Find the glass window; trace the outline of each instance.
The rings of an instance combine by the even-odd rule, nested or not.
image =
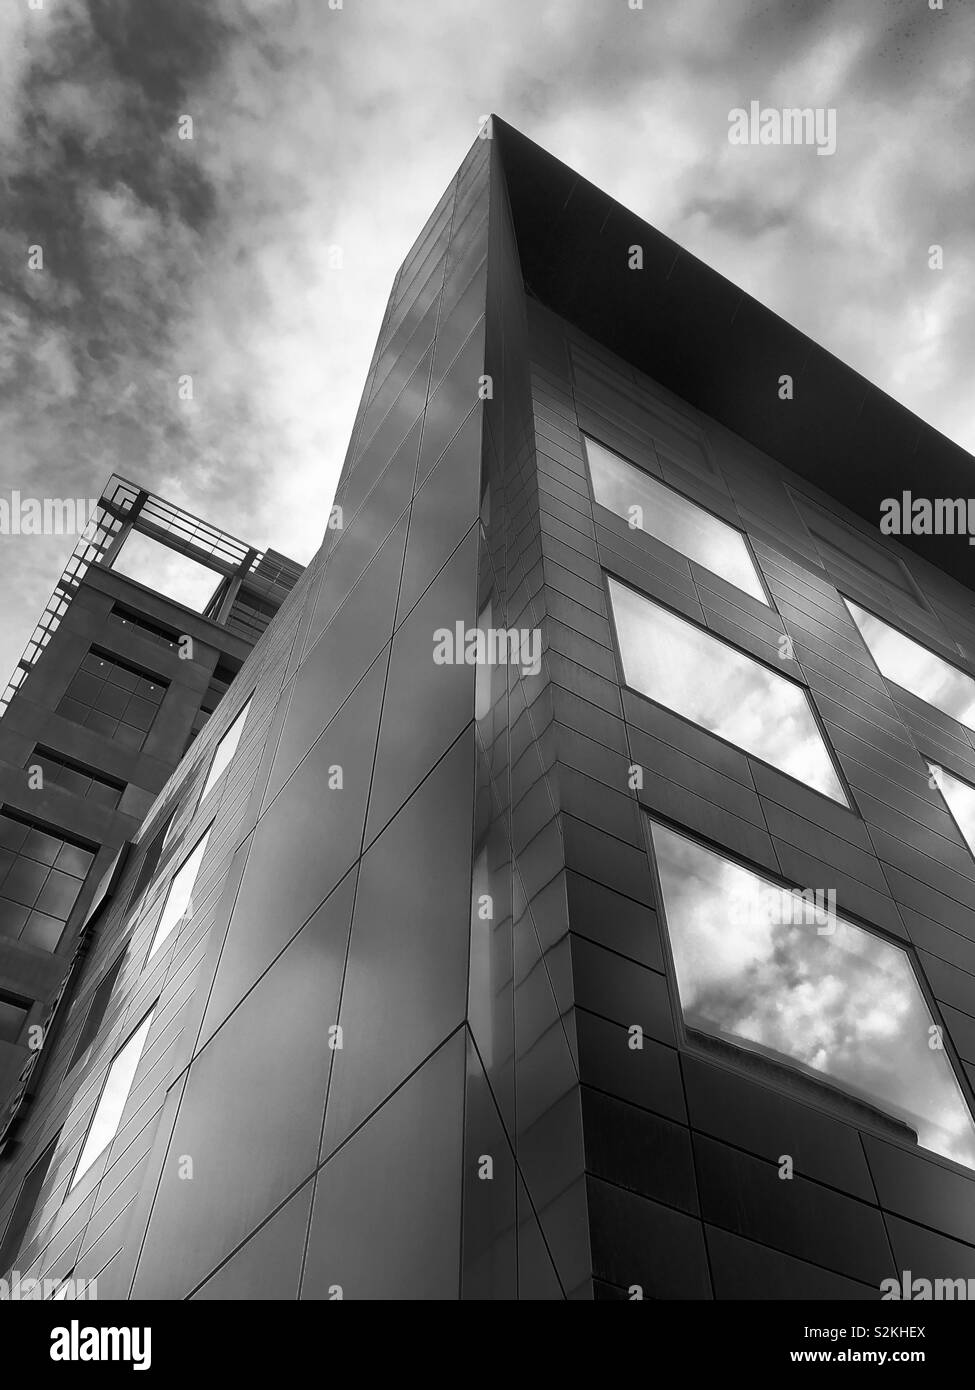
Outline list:
[[[0,815],[0,847],[0,878],[0,934],[47,951],[55,950],[94,859],[92,851],[70,843],[5,810]]]
[[[759,1054],[840,1087],[907,1125],[921,1146],[975,1168],[975,1126],[945,1050],[930,1045],[935,1025],[906,950],[834,914],[823,901],[819,906],[677,832],[650,821],[684,1020],[688,1027]]]
[[[817,724],[806,691],[797,684],[611,577],[609,587],[626,680],[634,689],[818,791],[848,806],[843,788]]]
[[[30,777],[34,768],[40,767],[42,774],[42,786],[59,785],[67,791],[111,808],[117,807],[124,790],[124,784],[112,781],[100,773],[37,746],[27,762],[27,772]]]
[[[57,1145],[57,1136],[50,1143],[28,1171],[18,1195],[0,1247],[0,1277],[4,1276],[10,1269],[22,1246],[53,1158]]]
[[[57,707],[58,714],[115,741],[119,746],[136,751],[141,749],[168,687],[167,682],[154,676],[147,676],[117,659],[93,649],[85,656],[80,670],[72,680]]]
[[[751,554],[743,536],[739,531],[602,445],[585,437],[585,445],[596,501],[628,521],[638,520],[641,529],[763,603],[768,601]]]
[[[202,802],[227,768],[233,757],[242,735],[251,701],[248,699],[218,744],[200,798]]]
[[[899,556],[880,548],[863,534],[805,497],[792,493],[794,500],[822,558],[834,573],[834,579],[847,575],[867,588],[868,592],[877,591],[879,579],[881,593],[888,584],[896,586],[899,598],[906,595],[916,606],[921,602],[908,571]]]
[[[934,764],[928,763],[929,769],[948,806],[950,812],[971,851],[975,856],[975,787]]]
[[[210,831],[209,827],[175,875],[167,892],[162,912],[152,942],[147,960],[153,956],[187,913],[192,911],[191,897],[196,878],[205,853]]]
[[[971,729],[975,729],[975,679],[877,617],[844,597],[845,603],[881,675]]]
[[[153,1018],[153,1008],[112,1060],[102,1088],[71,1184],[73,1188],[110,1143],[117,1132]]]
[[[18,997],[0,989],[0,1042],[16,1044],[31,1007],[31,1001]]]
[[[105,1017],[112,994],[126,954],[123,950],[110,965],[95,990],[83,1023],[79,1038],[69,1063],[67,1071],[71,1070],[88,1050],[95,1038]]]

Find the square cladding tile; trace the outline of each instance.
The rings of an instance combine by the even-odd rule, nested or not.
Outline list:
[[[592,1246],[592,1270],[595,1278],[628,1291],[638,1289],[642,1298],[709,1300],[712,1296],[702,1224],[696,1217],[679,1212],[643,1196],[591,1176],[587,1180]]]
[[[478,518],[481,463],[481,406],[474,405],[443,456],[420,488],[414,500],[398,607],[398,623],[410,612],[440,569]]]
[[[332,661],[337,667],[346,689],[350,691],[376,654],[389,639],[393,628],[397,590],[401,573],[408,526],[408,515],[404,513],[383,543],[375,557],[363,572],[338,610],[333,612],[323,583],[316,614],[309,627],[303,662],[307,663],[325,631],[334,639]],[[327,584],[329,569],[327,565],[325,580]]]
[[[517,1297],[517,1240],[516,1167],[512,1149],[474,1042],[468,1033],[463,1174],[463,1271],[462,1296],[466,1299],[511,1299]]]
[[[634,1036],[628,1028],[578,1008],[575,1012],[575,1030],[578,1042],[580,1081],[585,1085],[655,1113],[686,1123],[686,1110],[676,1050],[642,1037],[642,1046],[634,1046]]]
[[[346,933],[329,931],[324,920],[309,923],[192,1063],[154,1202],[133,1291],[135,1299],[183,1299],[279,1205],[309,1177],[316,1167],[331,1050],[328,1024],[337,1017],[342,966],[346,951]],[[184,1163],[193,1160],[193,1181],[184,1180]]]
[[[705,1220],[727,1230],[875,1287],[893,1272],[893,1261],[879,1210],[796,1175],[789,1181],[781,1180],[778,1162],[761,1160],[694,1133],[694,1146],[702,1212]]]
[[[460,1288],[462,1172],[466,1030],[457,1029],[330,1159],[318,1173],[301,1298],[329,1300],[340,1287],[343,1299],[456,1299]]]
[[[758,1301],[785,1300],[843,1301],[848,1300],[877,1301],[880,1297],[880,1289],[844,1277],[807,1262],[716,1227],[705,1225],[705,1231],[716,1298],[722,1299]]]
[[[419,426],[411,431],[370,492],[353,515],[343,513],[343,529],[329,557],[313,620],[316,631],[324,628],[378,552],[392,529],[410,504],[419,438]]]
[[[459,623],[466,630],[474,621],[478,529],[474,525],[394,637],[369,804],[366,838],[367,846],[385,826],[474,715],[475,668],[458,659],[456,628]],[[440,651],[443,633],[449,635],[450,651]]]
[[[198,1046],[203,1047],[287,946],[294,935],[290,924],[262,914],[255,916],[250,913],[248,899],[242,898],[231,924],[230,933],[225,941],[207,1004]],[[354,865],[311,917],[308,924],[315,932],[347,941],[351,919],[357,879],[357,865]]]
[[[864,1145],[880,1203],[884,1209],[917,1223],[975,1245],[975,1174],[968,1175],[869,1135],[864,1135]]]
[[[313,1186],[311,1180],[283,1205],[193,1296],[193,1300],[242,1301],[292,1301],[296,1299],[307,1234]]]
[[[466,1013],[473,815],[474,731],[468,730],[456,742],[368,850],[361,861],[354,919],[340,1015],[343,1046],[335,1051],[325,1127],[324,1153],[329,1155],[464,1018]]]
[[[549,1249],[523,1180],[519,1176],[517,1199],[518,1222],[517,1239],[518,1265],[518,1299],[526,1301],[563,1301],[565,1295]]]
[[[698,1214],[698,1206],[690,1134],[686,1127],[584,1086],[582,1090],[583,1120],[587,1171],[597,1177],[691,1214]]]
[[[225,944],[209,1016],[211,1029],[223,1008],[233,1007],[235,994],[246,989],[326,898],[360,855],[367,794],[372,770],[385,663],[380,658],[363,684],[360,701],[349,701],[308,754],[256,827]]]
[[[783,1153],[791,1155],[795,1172],[846,1192],[870,1203],[876,1202],[858,1131],[815,1108],[790,1099],[773,1088],[753,1082],[728,1068],[713,1065],[687,1052],[681,1058],[691,1125],[695,1129],[732,1144],[766,1160],[777,1163]]]

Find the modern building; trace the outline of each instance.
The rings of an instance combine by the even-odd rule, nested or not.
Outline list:
[[[95,506],[10,683],[0,698],[0,1098],[0,1183],[6,1198],[27,1164],[27,1178],[14,1220],[6,1221],[0,1251],[4,1271],[16,1255],[53,1151],[48,1144],[38,1162],[33,1137],[50,1119],[48,1105],[65,1073],[77,1078],[105,1013],[121,957],[93,993],[85,988],[96,914],[156,798],[231,684],[255,643],[300,575],[302,567],[271,550],[261,553],[125,479],[113,475]],[[73,1046],[59,1042],[70,1016]]]
[[[975,626],[967,536],[881,534],[885,498],[967,496],[972,458],[723,278],[495,117],[481,132],[395,278],[323,544],[144,820],[135,849],[104,890],[76,997],[0,1192],[0,1220],[28,1208],[16,1264],[24,1276],[96,1279],[101,1299],[878,1299],[884,1279],[975,1277]],[[76,1060],[89,1000],[100,1018]]]

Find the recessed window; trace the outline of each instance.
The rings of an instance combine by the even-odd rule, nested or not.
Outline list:
[[[759,1054],[848,1092],[906,1125],[921,1146],[975,1168],[975,1126],[946,1052],[931,1043],[938,1034],[907,951],[830,911],[824,889],[820,906],[699,843],[656,822],[650,824],[684,1020],[689,1028]]]
[[[199,801],[203,801],[231,762],[242,735],[251,702],[249,698],[217,745],[213,758]]]
[[[883,549],[837,517],[799,494],[792,493],[793,498],[820,554],[835,581],[849,578],[865,587],[868,592],[880,592],[889,598],[888,586],[894,586],[898,591],[897,597],[907,596],[915,606],[922,602],[912,579],[900,558],[888,549]]]
[[[19,1038],[31,1007],[30,1001],[0,989],[0,1042],[16,1044]]]
[[[801,782],[843,804],[849,804],[803,687],[618,581],[610,578],[609,588],[626,681],[630,686],[699,726],[745,750]]]
[[[108,1069],[71,1184],[72,1189],[111,1142],[118,1130],[122,1115],[146,1041],[154,1013],[153,1008],[113,1059]]]
[[[178,925],[192,908],[192,891],[205,853],[210,831],[209,827],[175,875],[169,887],[148,955],[147,960],[151,959]]]
[[[934,764],[928,763],[929,769],[948,806],[950,812],[970,850],[975,856],[975,787]]]
[[[975,679],[877,617],[844,597],[845,603],[881,675],[970,729],[975,729]]]
[[[165,681],[93,648],[84,658],[81,668],[72,680],[57,707],[59,714],[111,740],[120,747],[133,751],[141,750],[168,687]]]
[[[116,603],[109,616],[109,624],[127,635],[134,635],[146,640],[152,641],[173,651],[179,647],[179,634],[168,628],[156,623]]]
[[[37,747],[28,759],[27,770],[29,775],[36,766],[41,768],[44,789],[54,784],[71,793],[93,802],[113,809],[118,806],[126,785],[107,778],[102,774],[57,754]]]
[[[55,951],[94,858],[93,852],[5,809],[0,814],[0,937],[8,937],[49,952]]]
[[[596,501],[642,530],[763,603],[768,601],[754,562],[743,535],[734,528],[602,445],[585,436],[586,453]]]
[[[80,1035],[68,1066],[68,1072],[72,1069],[92,1044],[103,1022],[126,952],[122,951],[111,964],[96,987],[86,1014]]]
[[[7,1273],[21,1248],[57,1146],[57,1136],[48,1145],[28,1171],[19,1192],[0,1247],[0,1277]]]

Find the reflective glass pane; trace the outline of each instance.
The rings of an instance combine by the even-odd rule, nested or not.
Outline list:
[[[72,1187],[77,1184],[94,1161],[110,1143],[117,1131],[152,1021],[152,1010],[117,1054],[110,1065],[72,1181]]]
[[[191,896],[197,874],[204,855],[210,831],[209,827],[172,880],[147,959],[151,959],[185,915],[191,903]]]
[[[909,1126],[923,1147],[975,1168],[975,1127],[945,1050],[931,1047],[933,1020],[905,950],[813,903],[672,830],[650,822],[684,1018],[689,1027],[756,1052],[837,1085]]]
[[[845,598],[846,604],[881,675],[970,728],[975,729],[975,682],[973,678],[877,617]]]
[[[847,805],[847,800],[803,688],[754,659],[610,577],[609,588],[627,684],[669,709],[773,765],[806,785]]]
[[[250,700],[248,700],[239,713],[218,744],[212,762],[200,799],[202,801],[220,778],[232,759],[240,740],[249,710]]]
[[[942,768],[929,763],[929,768],[936,783],[942,793],[951,813],[971,851],[975,855],[975,787],[955,777]]]
[[[741,533],[715,516],[595,441],[585,438],[585,444],[596,501],[632,523],[636,519],[641,529],[764,603],[768,602],[749,550]]]

